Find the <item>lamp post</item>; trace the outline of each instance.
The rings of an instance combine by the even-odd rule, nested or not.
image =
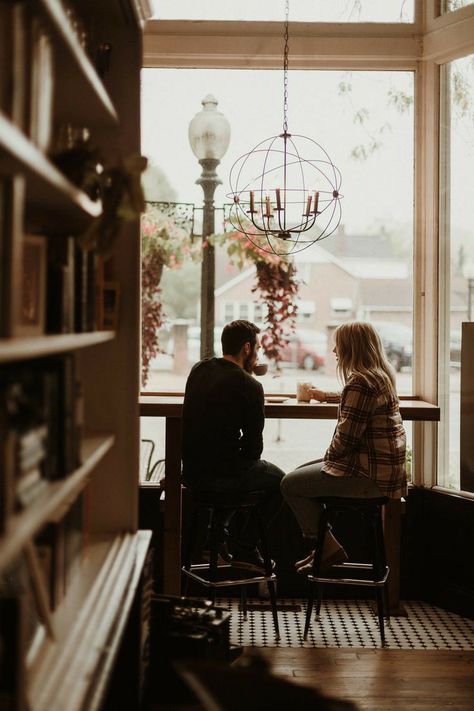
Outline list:
[[[217,186],[222,182],[217,175],[216,170],[229,145],[230,137],[230,125],[226,118],[216,109],[218,102],[213,95],[209,94],[202,100],[203,109],[190,121],[188,134],[190,145],[202,168],[202,173],[196,183],[202,186],[204,195],[202,234],[203,244],[203,251],[201,277],[201,311],[200,315],[201,335],[201,358],[212,356],[214,352],[214,300],[215,278],[215,258],[214,247],[210,245],[205,246],[206,239],[214,232],[214,193]]]
[[[472,321],[473,309],[473,303],[474,281],[474,262],[469,261],[464,265],[463,270],[463,275],[467,282],[468,291],[467,296],[467,319],[470,323]]]

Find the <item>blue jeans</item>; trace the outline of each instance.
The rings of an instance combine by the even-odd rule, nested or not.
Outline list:
[[[281,481],[285,475],[283,471],[273,464],[264,460],[241,460],[231,476],[212,479],[208,478],[205,482],[193,486],[194,490],[212,491],[217,493],[246,493],[254,491],[265,491],[267,496],[264,502],[259,508],[263,524],[267,528],[280,509],[283,503],[280,487]],[[258,545],[259,537],[257,518],[253,510],[249,515],[233,517],[235,512],[230,511],[224,519],[218,523],[226,530],[230,523],[231,537],[234,542],[232,547],[238,549],[253,549]]]
[[[301,466],[288,474],[281,480],[281,490],[283,497],[292,510],[301,528],[304,537],[313,539],[317,538],[318,526],[322,508],[312,497],[324,496],[364,498],[370,498],[382,495],[375,481],[366,477],[337,477],[324,472],[324,460],[317,460]]]

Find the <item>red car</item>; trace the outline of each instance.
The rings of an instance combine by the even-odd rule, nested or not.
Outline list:
[[[315,370],[324,367],[326,358],[327,348],[327,337],[325,333],[316,331],[303,330],[299,330],[291,336],[289,344],[281,350],[282,359],[282,363],[294,365],[294,367],[307,370]]]

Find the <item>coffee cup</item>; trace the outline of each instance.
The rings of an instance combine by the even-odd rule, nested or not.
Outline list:
[[[297,402],[304,402],[309,403],[311,399],[311,390],[313,387],[312,383],[308,382],[298,381],[297,384]]]
[[[257,376],[263,376],[267,374],[268,370],[268,364],[264,363],[260,364],[256,364],[253,369],[253,374]]]

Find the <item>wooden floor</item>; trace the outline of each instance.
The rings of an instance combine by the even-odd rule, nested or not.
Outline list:
[[[474,652],[423,650],[368,650],[297,648],[249,648],[244,651],[244,656],[249,656],[257,652],[262,655],[271,663],[274,674],[280,678],[315,688],[327,695],[336,698],[350,700],[362,711],[474,711]],[[204,707],[197,703],[185,704],[151,704],[148,711],[203,711]],[[242,655],[236,664],[243,660]],[[299,711],[295,708],[288,711]]]
[[[356,703],[361,711],[379,711],[400,709],[404,711],[435,711],[447,709],[451,711],[474,711],[474,652],[423,650],[368,650],[296,648],[265,648],[259,650],[271,664],[275,675],[293,682],[317,688],[324,693],[338,698],[349,699]],[[256,650],[246,650],[247,654]]]

